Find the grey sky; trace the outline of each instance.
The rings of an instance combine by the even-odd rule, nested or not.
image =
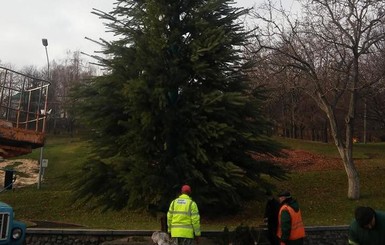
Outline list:
[[[42,44],[42,38],[48,39],[48,53],[50,61],[65,59],[67,51],[81,51],[92,55],[95,50],[99,50],[99,46],[85,39],[84,37],[89,37],[93,39],[103,38],[110,40],[112,34],[105,33],[105,29],[100,19],[95,15],[91,13],[93,7],[107,12],[111,10],[113,6],[114,0],[4,0],[1,2],[0,29],[0,60],[2,64],[11,64],[15,70],[19,70],[25,66],[33,65],[39,68],[46,66],[46,55],[44,47]],[[242,7],[249,7],[260,4],[264,0],[237,0],[237,4]]]

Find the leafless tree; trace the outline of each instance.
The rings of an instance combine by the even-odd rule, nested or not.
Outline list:
[[[80,57],[80,52],[75,52],[67,51],[67,57],[59,62],[53,62],[51,73],[51,81],[49,101],[49,107],[52,111],[50,117],[50,121],[47,129],[53,133],[58,133],[63,130],[67,133],[72,133],[74,120],[73,116],[68,112],[72,102],[69,93],[70,89],[75,85],[82,82],[83,79],[88,79],[96,74],[95,68]]]
[[[385,2],[381,0],[373,0],[369,1],[359,0],[302,0],[302,9],[295,15],[289,14],[282,8],[276,8],[271,3],[267,4],[266,12],[261,9],[257,9],[254,15],[260,25],[256,35],[256,52],[263,54],[255,56],[274,61],[270,63],[277,70],[294,72],[299,77],[298,88],[311,97],[327,116],[333,139],[340,155],[348,178],[348,198],[357,200],[360,196],[360,185],[359,176],[352,157],[354,129],[356,116],[357,102],[363,88],[374,86],[385,77],[383,71],[370,74],[364,73],[368,66],[367,62],[371,62],[371,67],[377,67],[376,60],[367,58],[379,52],[378,45],[384,42],[385,34],[382,29],[385,19]],[[344,112],[344,120],[342,124],[337,119]]]

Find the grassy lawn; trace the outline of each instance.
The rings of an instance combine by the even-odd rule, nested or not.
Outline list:
[[[88,150],[87,144],[78,138],[56,137],[49,136],[44,147],[44,158],[50,159],[45,174],[45,178],[38,190],[36,185],[1,193],[1,200],[10,204],[15,208],[16,218],[27,221],[42,220],[53,221],[77,224],[92,228],[125,229],[160,229],[159,217],[136,211],[123,210],[118,212],[110,211],[92,210],[87,207],[71,202],[71,184],[74,173],[84,159]],[[351,221],[354,208],[358,205],[368,205],[379,209],[383,208],[385,201],[385,178],[383,178],[385,171],[385,165],[382,161],[385,157],[385,143],[373,143],[369,144],[355,144],[354,153],[361,179],[361,188],[362,198],[357,201],[347,200],[347,178],[344,170],[327,170],[307,172],[292,172],[289,180],[280,182],[272,180],[277,186],[277,190],[289,189],[301,205],[304,221],[306,226],[327,225],[346,225]],[[222,217],[213,220],[209,220],[202,217],[202,230],[221,230],[226,226],[233,228],[241,224],[256,226],[263,224],[262,219],[265,201],[256,201],[246,204],[243,212],[235,216]],[[290,148],[304,150],[332,157],[339,158],[338,153],[333,144],[329,144],[279,138],[278,140]],[[39,159],[40,150],[36,149],[32,154],[22,157]]]

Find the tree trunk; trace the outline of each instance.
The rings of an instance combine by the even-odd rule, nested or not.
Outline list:
[[[353,62],[353,68],[352,72],[353,78],[351,82],[350,93],[350,98],[349,103],[348,112],[345,119],[346,132],[345,133],[345,149],[342,151],[339,149],[341,155],[348,178],[348,198],[355,200],[360,199],[360,183],[358,173],[355,167],[353,159],[353,148],[354,126],[355,116],[357,100],[357,85],[359,82],[358,56],[356,55],[358,51],[354,50],[355,58]]]
[[[346,128],[346,144],[344,144],[342,140],[341,133],[337,125],[337,121],[335,115],[333,111],[330,107],[323,107],[327,109],[325,111],[328,117],[330,125],[330,129],[336,146],[343,162],[344,166],[348,179],[348,198],[351,199],[356,200],[360,198],[360,181],[358,173],[355,167],[352,152],[352,136],[353,130],[351,126],[350,128],[352,122],[347,117]]]
[[[358,172],[355,166],[352,154],[347,153],[348,149],[344,149],[343,147],[339,147],[338,150],[341,156],[348,179],[348,198],[351,199],[356,200],[360,198],[360,181]]]

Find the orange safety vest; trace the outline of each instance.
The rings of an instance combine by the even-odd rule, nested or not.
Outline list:
[[[280,239],[282,237],[281,220],[281,214],[283,210],[285,210],[289,212],[291,219],[291,230],[289,238],[289,240],[297,240],[297,239],[305,237],[305,231],[302,219],[301,211],[295,212],[293,208],[286,204],[284,204],[281,208],[279,212],[279,215],[277,235]]]

